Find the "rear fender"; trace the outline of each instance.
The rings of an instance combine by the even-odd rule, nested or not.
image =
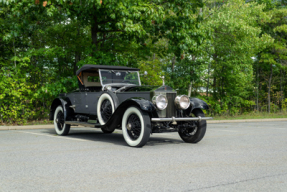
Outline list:
[[[71,102],[69,98],[67,97],[59,97],[55,99],[53,100],[55,101],[53,101],[51,106],[49,115],[49,119],[52,120],[54,119],[54,113],[56,108],[60,105],[63,107],[64,119],[66,122],[67,117],[71,116],[71,115],[73,112],[71,108],[68,107],[71,105]]]

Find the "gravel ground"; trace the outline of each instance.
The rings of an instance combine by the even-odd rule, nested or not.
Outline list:
[[[229,123],[219,124],[209,124],[206,135],[199,144],[185,144],[176,133],[153,134],[145,147],[141,148],[132,148],[127,146],[120,131],[110,134],[103,134],[99,129],[81,128],[73,128],[69,135],[64,137],[56,135],[54,129],[16,130],[0,130],[0,192],[22,191],[20,192],[42,191],[181,191],[275,191],[287,191],[287,121],[272,122]]]

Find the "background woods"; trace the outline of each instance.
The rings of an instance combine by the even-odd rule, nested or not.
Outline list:
[[[143,84],[156,85],[161,85],[160,75],[165,75],[167,84],[177,89],[178,93],[199,97],[207,102],[211,106],[210,115],[233,115],[245,113],[262,111],[271,112],[286,111],[287,99],[287,50],[286,46],[287,34],[287,3],[283,1],[259,0],[252,1],[232,0],[225,1],[211,0],[156,0],[152,1],[142,0],[55,0],[49,1],[33,0],[0,0],[0,122],[21,124],[29,120],[47,118],[51,101],[61,92],[66,92],[77,88],[75,73],[78,68],[84,64],[117,65],[133,67],[138,67],[143,71],[148,71],[148,76],[142,78]]]

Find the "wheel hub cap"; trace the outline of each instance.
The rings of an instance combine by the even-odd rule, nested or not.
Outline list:
[[[127,127],[127,130],[131,130],[132,126],[129,122],[126,127]]]

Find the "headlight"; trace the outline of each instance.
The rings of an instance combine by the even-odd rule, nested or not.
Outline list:
[[[175,99],[175,104],[178,109],[184,109],[184,110],[188,108],[190,105],[190,101],[189,97],[185,95],[180,95],[182,96],[177,96]]]
[[[168,103],[167,98],[163,95],[156,95],[158,96],[154,96],[152,99],[153,104],[156,105],[159,110],[163,110],[167,107]]]

